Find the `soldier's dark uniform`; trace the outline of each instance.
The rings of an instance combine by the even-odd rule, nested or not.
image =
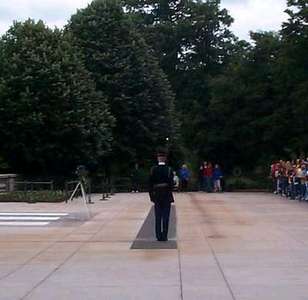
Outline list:
[[[155,225],[156,237],[158,241],[167,241],[168,232],[169,220],[171,205],[174,201],[172,193],[173,185],[173,173],[170,167],[163,163],[160,163],[156,166],[152,167],[150,175],[149,185],[149,192],[151,201],[154,203],[155,213]]]

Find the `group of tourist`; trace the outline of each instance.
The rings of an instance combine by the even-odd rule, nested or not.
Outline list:
[[[291,199],[296,199],[302,201],[308,201],[308,157],[306,160],[300,159],[290,161],[286,161],[282,160],[275,162],[271,165],[271,176],[273,183],[273,190],[275,194],[281,195],[287,197]]]
[[[203,191],[210,192],[222,192],[222,184],[223,174],[221,169],[219,165],[217,164],[214,165],[210,162],[205,161],[200,165],[199,172],[199,189]]]
[[[204,161],[201,165],[199,169],[199,190],[209,192],[222,192],[222,182],[223,174],[221,168],[217,163],[213,167],[213,163]],[[191,179],[191,173],[186,164],[183,164],[181,168],[180,168],[178,172],[174,172],[174,190],[181,191],[186,192],[189,187],[189,183]]]

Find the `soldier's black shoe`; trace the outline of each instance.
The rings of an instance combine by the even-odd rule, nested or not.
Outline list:
[[[158,236],[157,239],[157,241],[163,241],[163,238],[160,236]]]

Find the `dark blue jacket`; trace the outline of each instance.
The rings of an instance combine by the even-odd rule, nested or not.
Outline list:
[[[149,190],[150,200],[155,203],[169,203],[174,202],[173,195],[172,196],[173,184],[173,172],[171,168],[165,165],[159,165],[152,167],[149,180]]]
[[[188,169],[186,168],[181,168],[179,171],[179,176],[181,180],[186,180],[188,181],[190,177],[190,173]]]
[[[220,168],[214,168],[213,175],[213,180],[217,180],[221,178],[223,176],[222,172]]]

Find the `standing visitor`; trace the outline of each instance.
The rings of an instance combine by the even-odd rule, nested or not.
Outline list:
[[[173,190],[175,191],[179,191],[180,181],[180,180],[175,171],[173,173]]]
[[[200,168],[201,173],[202,171],[202,190],[205,191],[206,191],[206,179],[205,174],[207,167],[207,160],[206,162],[205,160]]]
[[[289,187],[289,192],[288,194],[291,200],[295,199],[296,196],[295,185],[296,167],[296,165],[292,165],[292,169],[289,172],[288,176],[289,180],[288,179]]]
[[[306,173],[307,175],[306,165],[303,163],[302,162],[301,168],[298,169],[299,185],[300,183],[299,192],[299,199],[300,201],[305,200],[306,188]]]
[[[212,192],[213,188],[212,175],[213,177],[213,168],[211,162],[209,162],[209,163],[205,165],[203,170],[204,176],[204,186],[206,191],[208,192]]]
[[[214,192],[221,192],[222,190],[221,184],[221,180],[223,176],[222,172],[218,164],[215,164],[215,167],[213,171],[213,176],[214,188]]]
[[[137,162],[134,166],[134,167],[131,173],[131,191],[134,192],[139,192],[139,176],[140,178],[139,171],[139,166]]]
[[[200,191],[204,190],[204,186],[203,171],[204,166],[205,162],[202,162],[199,168],[198,175],[198,183],[199,187],[198,185],[199,191]]]
[[[300,200],[301,196],[301,178],[302,172],[301,168],[300,161],[299,159],[296,160],[295,171],[294,183],[295,187],[295,199]]]
[[[292,165],[290,164],[292,163],[288,164],[288,162],[282,161],[281,164],[281,168],[280,183],[281,181],[280,186],[282,196],[287,196],[288,182],[288,165]]]
[[[307,201],[308,201],[308,166],[306,163],[306,168],[305,183],[305,196],[304,200]]]
[[[167,154],[165,150],[160,150],[157,154],[157,158],[158,164],[152,167],[151,169],[149,181],[149,192],[150,200],[154,203],[155,217],[155,227],[156,237],[158,241],[167,241],[168,239],[169,216],[170,216],[171,203],[174,202],[172,193],[173,185],[173,173],[171,168],[166,164],[167,158]]]
[[[273,189],[275,194],[278,194],[279,190],[279,184],[278,180],[279,176],[279,169],[280,167],[279,162],[274,162],[271,166],[271,175],[273,182]]]
[[[285,164],[285,182],[284,186],[285,186],[284,192],[285,196],[289,197],[290,195],[290,174],[292,174],[292,166],[291,161],[287,161]]]
[[[179,171],[180,186],[180,190],[184,192],[187,191],[188,185],[189,180],[191,175],[190,176],[190,171],[188,169],[186,164],[183,164],[180,170]]]

